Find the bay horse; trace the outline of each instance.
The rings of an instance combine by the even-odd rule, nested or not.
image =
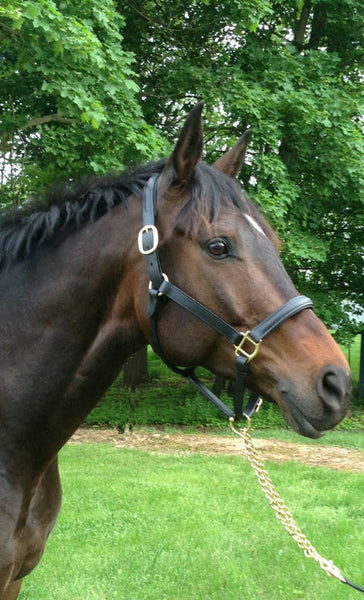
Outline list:
[[[148,251],[136,243],[142,227],[142,192],[152,175],[158,175],[152,243],[158,247],[158,261],[171,282],[232,328],[250,330],[298,294],[280,260],[276,234],[234,181],[245,155],[249,132],[240,137],[236,145],[210,166],[201,161],[203,140],[200,103],[189,113],[170,158],[117,176],[91,181],[87,186],[55,192],[47,207],[7,223],[0,231],[1,289],[0,330],[0,600],[16,600],[23,579],[39,561],[61,506],[61,489],[56,456],[119,373],[125,359],[152,341],[148,306],[149,298]],[[351,382],[348,364],[327,329],[308,307],[280,323],[263,342],[246,378],[249,387],[279,405],[287,422],[299,433],[316,438],[340,422],[348,410]],[[236,352],[229,340],[168,297],[158,305],[158,343],[169,362],[189,369],[199,364],[222,377],[235,379]]]

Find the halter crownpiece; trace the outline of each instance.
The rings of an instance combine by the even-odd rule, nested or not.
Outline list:
[[[158,249],[158,233],[155,223],[155,219],[157,207],[157,188],[159,175],[153,175],[146,183],[143,193],[143,225],[138,236],[138,244],[139,250],[146,258],[146,264],[150,280],[149,293],[149,300],[147,312],[150,319],[153,348],[167,366],[174,372],[187,379],[229,419],[241,419],[243,414],[249,417],[256,412],[260,402],[258,394],[252,394],[244,411],[242,405],[249,365],[258,353],[262,340],[290,317],[307,308],[313,308],[313,302],[306,296],[298,296],[289,300],[270,315],[252,330],[245,332],[240,332],[205,306],[171,283],[163,272],[161,266]],[[157,330],[157,309],[163,297],[168,298],[189,312],[224,337],[233,344],[236,356],[236,376],[234,396],[234,412],[228,407],[210,390],[198,379],[193,368],[182,369],[172,364],[165,355],[159,342]]]

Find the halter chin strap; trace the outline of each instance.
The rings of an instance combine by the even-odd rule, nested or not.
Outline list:
[[[259,406],[259,394],[252,394],[244,411],[242,405],[249,365],[258,352],[262,340],[289,318],[306,308],[312,308],[313,304],[311,300],[304,296],[298,296],[291,299],[276,310],[252,330],[245,332],[240,332],[205,306],[171,283],[162,271],[158,249],[158,232],[155,226],[155,220],[157,204],[157,193],[158,175],[154,175],[149,179],[144,188],[143,197],[143,226],[138,235],[138,243],[139,251],[145,256],[147,268],[150,280],[149,293],[148,315],[150,319],[153,348],[168,367],[174,372],[187,379],[191,383],[227,417],[239,420],[243,415],[252,416]],[[164,298],[170,299],[220,334],[233,344],[236,356],[236,376],[234,396],[234,412],[228,407],[208,388],[197,378],[193,368],[180,368],[172,364],[165,355],[159,342],[157,330],[158,307]]]

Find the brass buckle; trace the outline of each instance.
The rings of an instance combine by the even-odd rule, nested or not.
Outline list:
[[[246,357],[249,363],[257,354],[262,340],[255,342],[249,335],[251,331],[244,332],[240,332],[243,337],[241,341],[238,345],[234,345],[236,357],[240,354]],[[243,348],[244,343],[249,342],[253,347],[253,351],[250,352]]]
[[[156,251],[159,242],[158,229],[153,225],[145,225],[140,229],[138,236],[138,246],[140,253],[144,255],[148,255]],[[151,231],[153,235],[153,243],[150,249],[145,250],[143,244],[143,234],[148,232]]]

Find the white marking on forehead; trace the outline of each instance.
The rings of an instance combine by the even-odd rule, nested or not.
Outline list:
[[[248,214],[244,213],[245,218],[248,220],[255,229],[264,235],[265,235],[264,231],[263,230],[257,222]]]

